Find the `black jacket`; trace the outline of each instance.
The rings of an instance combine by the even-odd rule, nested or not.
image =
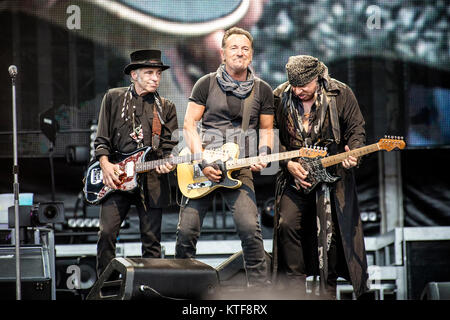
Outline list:
[[[338,221],[345,259],[340,259],[347,264],[343,266],[337,266],[338,271],[342,270],[341,276],[350,280],[353,285],[356,297],[367,291],[367,284],[368,278],[366,256],[363,231],[358,204],[354,173],[353,169],[346,170],[340,165],[335,165],[335,174],[341,177],[332,190],[335,206],[332,210],[335,210]],[[329,107],[319,138],[323,140],[336,140],[335,134],[340,143],[334,144],[334,153],[344,153],[344,146],[348,145],[351,150],[363,146],[365,142],[365,123],[356,99],[350,88],[343,83],[328,77],[326,84],[326,95],[331,99],[335,99],[335,103],[339,122],[339,130],[334,132],[331,124]],[[275,124],[279,130],[280,146],[281,151],[298,149],[305,146],[301,144],[303,138],[292,136],[287,125],[287,113],[282,102],[283,94],[287,94],[290,87],[287,81],[274,90],[275,106]],[[279,203],[286,186],[287,179],[290,174],[285,167],[287,162],[280,162],[281,169],[277,177],[273,253],[273,270],[275,276],[278,268],[278,237],[277,230],[279,215]]]
[[[136,150],[137,145],[130,137],[131,130],[128,122],[126,122],[122,116],[123,100],[128,87],[109,89],[103,99],[100,110],[97,134],[94,144],[95,150],[95,156],[98,158],[103,155],[109,155],[116,151],[127,153]],[[151,152],[148,160],[158,159],[169,156],[172,151],[173,147],[177,144],[177,140],[172,139],[172,135],[178,128],[175,104],[162,97],[162,112],[161,117],[165,123],[162,125],[159,148]],[[169,174],[158,175],[154,169],[146,174],[147,178],[146,183],[148,194],[149,206],[155,208],[169,205],[171,201],[171,192],[169,181]],[[151,146],[151,141],[154,99],[150,96],[141,97],[134,93],[128,105],[136,107],[136,116],[142,124],[144,132],[144,146]]]

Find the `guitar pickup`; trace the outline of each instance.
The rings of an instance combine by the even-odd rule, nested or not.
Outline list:
[[[188,190],[197,189],[208,187],[210,187],[212,186],[212,182],[208,180],[208,181],[193,183],[187,185],[187,188]]]
[[[132,162],[127,162],[125,166],[125,172],[127,177],[131,177],[134,176],[134,170],[135,164]]]
[[[94,185],[101,183],[102,183],[103,179],[102,171],[100,168],[96,168],[92,170],[90,176],[90,183]]]

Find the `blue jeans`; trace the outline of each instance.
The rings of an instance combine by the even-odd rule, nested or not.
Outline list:
[[[249,285],[264,284],[268,279],[267,269],[261,229],[259,221],[251,170],[247,169],[242,169],[235,172],[237,178],[243,182],[243,185],[237,189],[220,188],[201,198],[197,199],[189,199],[186,205],[181,206],[178,223],[175,253],[175,258],[195,258],[197,241],[200,235],[203,220],[211,204],[215,192],[222,192],[223,197],[227,206],[232,213],[234,222],[241,242],[245,268]]]

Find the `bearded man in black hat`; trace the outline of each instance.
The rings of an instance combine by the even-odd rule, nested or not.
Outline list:
[[[295,159],[280,162],[280,170],[276,182],[276,196],[273,250],[273,274],[275,282],[279,284],[286,284],[301,297],[305,295],[306,279],[307,275],[320,275],[320,294],[326,298],[336,298],[336,281],[339,276],[351,281],[356,297],[360,296],[368,290],[368,281],[367,266],[363,232],[358,205],[354,173],[352,168],[358,164],[359,159],[350,156],[340,164],[326,169],[331,173],[342,178],[335,184],[320,184],[309,193],[304,193],[305,189],[312,186],[307,179],[309,172]],[[305,146],[327,146],[329,154],[340,153],[361,147],[365,142],[365,123],[357,101],[351,89],[345,84],[329,76],[327,67],[315,57],[304,55],[290,57],[286,66],[288,81],[279,86],[274,90],[276,126],[279,130],[280,150],[295,150]]]
[[[157,50],[139,50],[130,54],[131,62],[125,68],[123,73],[130,75],[132,84],[128,87],[116,88],[108,90],[103,99],[99,115],[97,135],[95,142],[95,156],[99,160],[103,176],[103,183],[112,189],[116,189],[121,171],[118,165],[110,162],[109,156],[115,152],[129,153],[147,145],[152,147],[149,160],[168,158],[178,141],[172,140],[172,133],[178,129],[175,104],[157,94],[157,90],[159,86],[162,72],[170,67],[163,64],[161,60],[161,52]],[[102,203],[100,211],[100,227],[97,248],[97,272],[99,276],[115,256],[116,241],[121,225],[127,214],[131,205],[135,205],[139,216],[142,247],[142,257],[161,258],[161,234],[162,208],[170,203],[170,190],[168,173],[176,167],[168,161],[140,177],[141,184],[137,192],[131,194],[123,192],[113,192]]]

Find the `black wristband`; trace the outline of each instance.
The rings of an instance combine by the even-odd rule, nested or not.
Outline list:
[[[221,165],[218,164],[214,162],[210,163],[203,159],[201,163],[198,164],[198,165],[202,171],[207,167],[209,167],[209,166],[215,169],[216,170],[222,170]]]
[[[213,167],[213,163],[211,163],[207,162],[204,158],[201,163],[198,164],[198,165],[202,171],[205,167],[211,166]]]

